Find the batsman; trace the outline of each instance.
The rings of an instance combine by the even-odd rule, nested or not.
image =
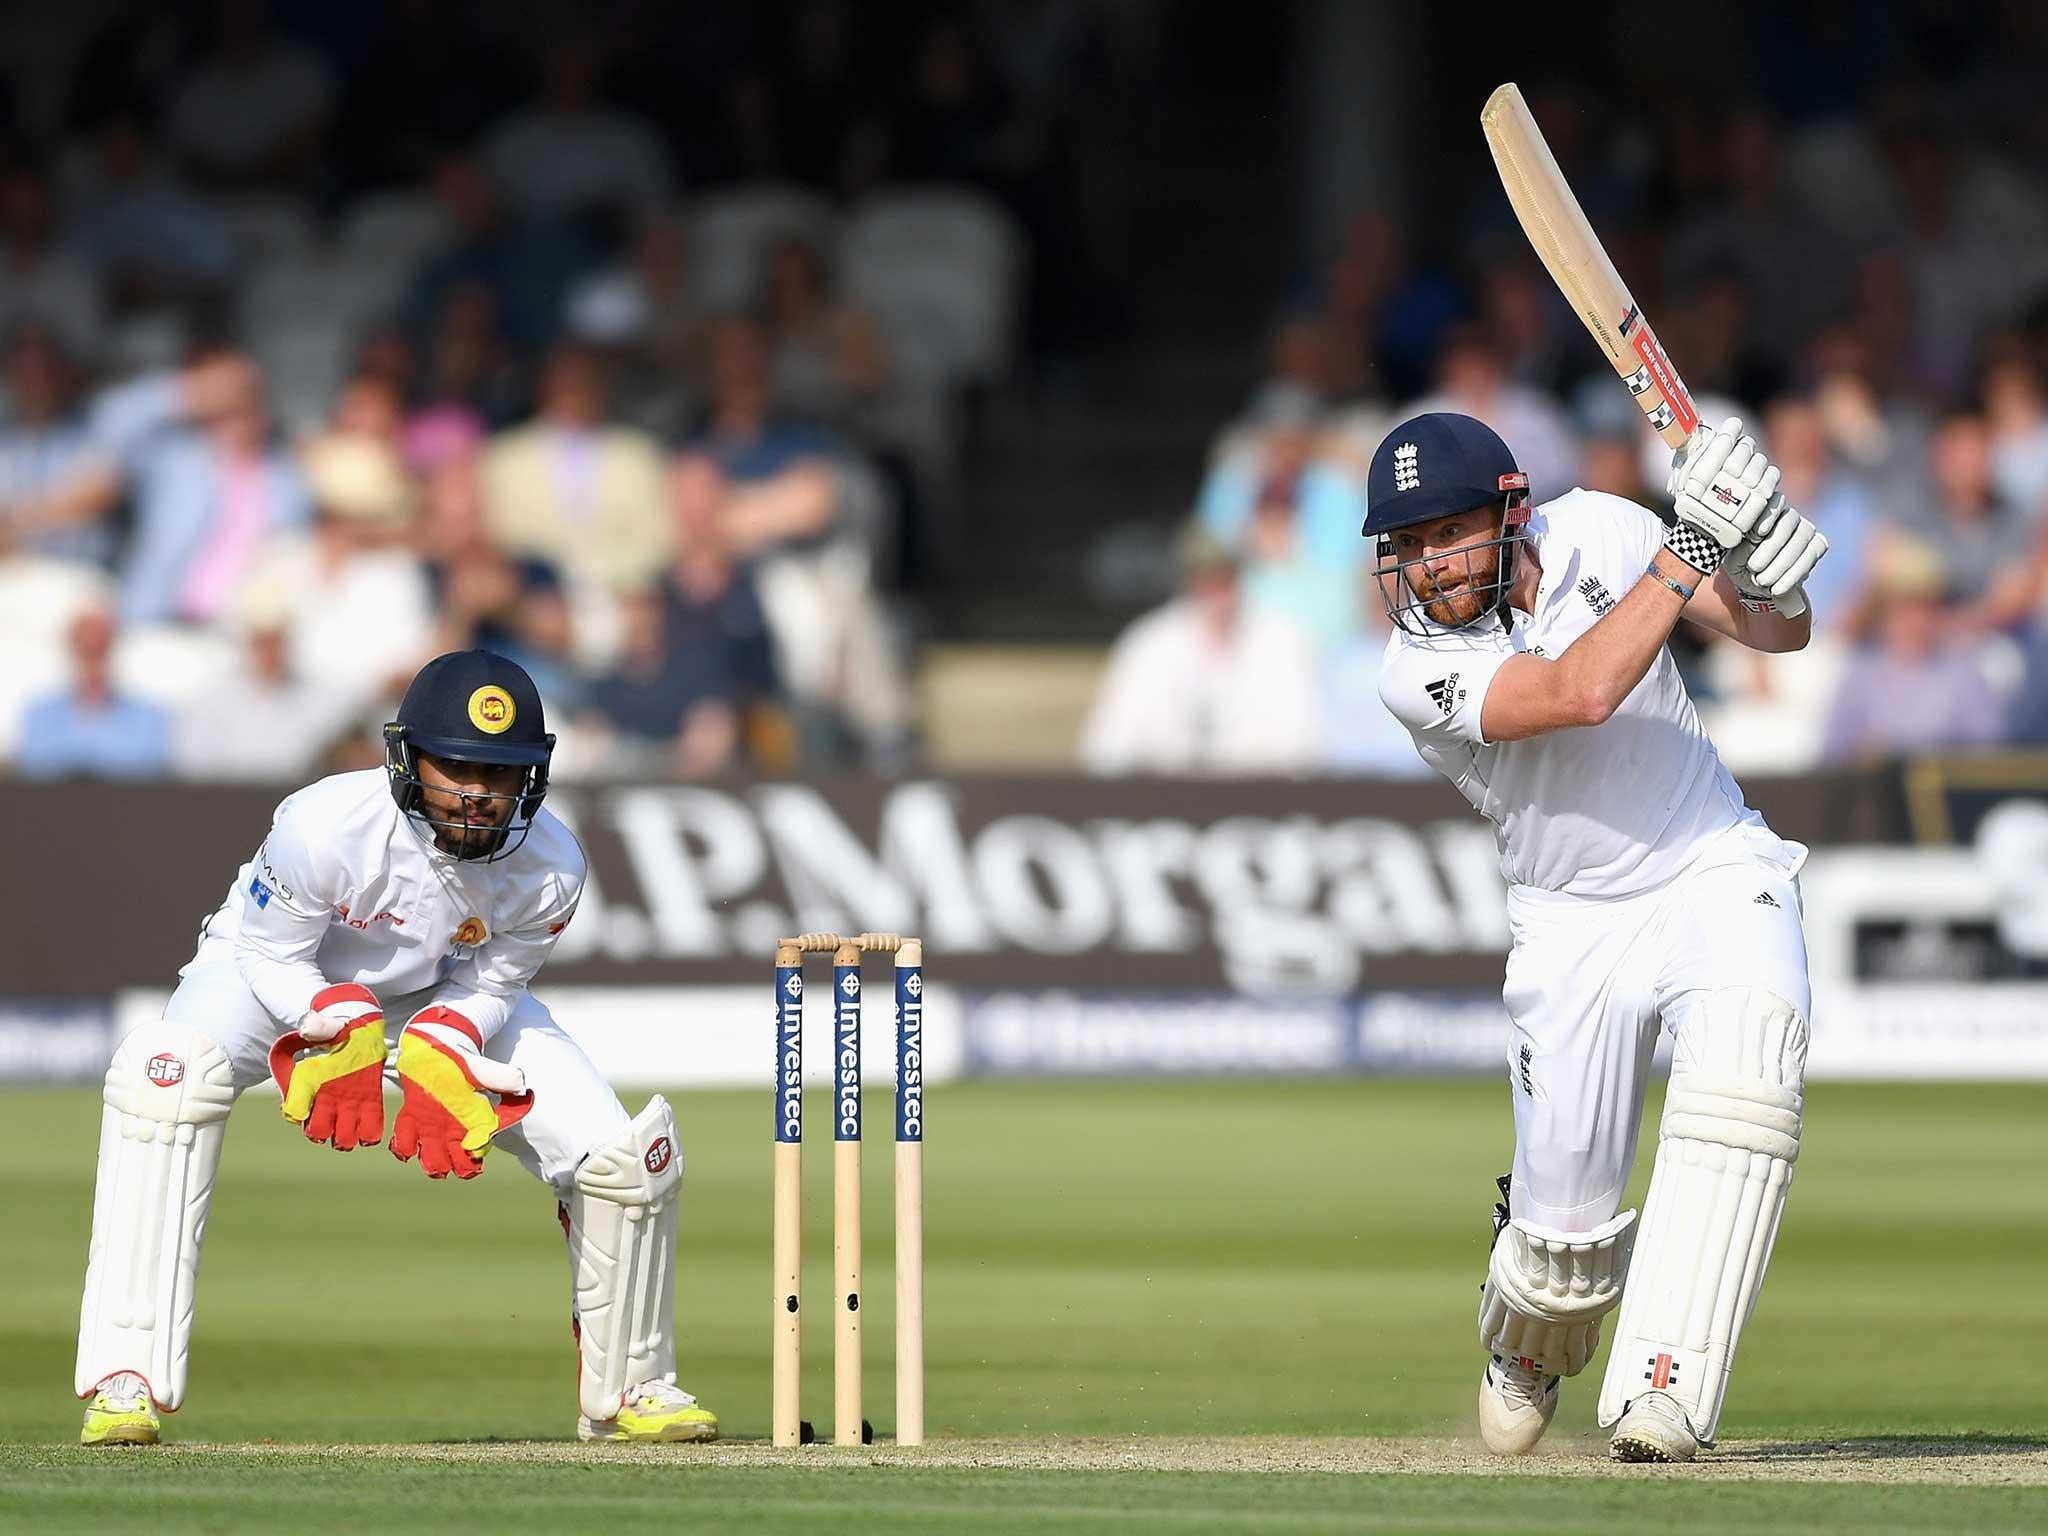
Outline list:
[[[157,1443],[161,1419],[184,1401],[201,1246],[228,1114],[245,1089],[274,1077],[286,1116],[311,1141],[345,1153],[383,1141],[387,1079],[401,1095],[389,1148],[436,1180],[478,1178],[498,1145],[554,1194],[570,1260],[580,1438],[639,1441],[715,1439],[718,1420],[676,1384],[673,1291],[682,1151],[671,1109],[659,1096],[631,1118],[604,1079],[528,988],[578,906],[586,863],[574,835],[544,806],[553,744],[533,682],[517,664],[487,651],[441,655],[416,675],[385,735],[386,766],[322,779],[281,802],[268,835],[202,928],[198,945],[161,1017],[121,1041],[106,1076],[93,1223],[75,1370],[86,1445]]]
[[[1686,1461],[1714,1440],[1740,1334],[1758,1299],[1799,1149],[1810,999],[1798,880],[1806,849],[1777,836],[1745,801],[1704,730],[1664,642],[1682,617],[1760,652],[1802,649],[1811,631],[1800,584],[1826,551],[1826,539],[1777,492],[1779,472],[1736,420],[1695,430],[1673,464],[1668,518],[1611,495],[1579,489],[1532,507],[1527,479],[1498,435],[1471,417],[1428,413],[1396,427],[1371,461],[1364,535],[1376,541],[1381,594],[1393,623],[1380,690],[1421,751],[1496,828],[1512,933],[1505,983],[1515,1147],[1479,1305],[1481,1438],[1492,1451],[1516,1456],[1534,1448],[1555,1414],[1561,1383],[1593,1360],[1604,1315],[1619,1308],[1597,1412],[1619,1461]],[[1643,1213],[1622,1209],[1658,1031],[1673,1036],[1672,1072]]]

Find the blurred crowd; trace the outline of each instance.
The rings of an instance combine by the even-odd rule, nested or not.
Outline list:
[[[1885,77],[1837,109],[1788,123],[1749,103],[1662,98],[1661,133],[1565,91],[1537,91],[1532,103],[1571,182],[1710,422],[1735,414],[1760,433],[1790,497],[1831,539],[1831,552],[1810,582],[1815,638],[1800,654],[1764,657],[1681,624],[1672,646],[1722,754],[1735,768],[1785,772],[1925,752],[2048,742],[2048,120],[2014,59],[2048,59],[2048,26],[2006,7],[2023,40],[1989,32],[1947,77]],[[1387,626],[1360,537],[1366,464],[1384,432],[1418,410],[1458,410],[1490,423],[1516,452],[1539,501],[1579,484],[1661,507],[1669,458],[1528,249],[1484,158],[1475,148],[1467,218],[1435,249],[1381,211],[1358,213],[1274,325],[1266,371],[1242,416],[1217,436],[1180,558],[1182,593],[1120,640],[1081,747],[1092,768],[1412,774],[1425,769],[1376,696]]]
[[[542,683],[570,775],[895,768],[917,759],[913,645],[959,494],[975,410],[1051,337],[1089,335],[1091,277],[1122,218],[1099,167],[1129,152],[1119,68],[1145,10],[1034,0],[515,3],[82,0],[0,15],[0,772],[282,778],[374,760],[377,727],[410,669],[439,649],[484,644],[519,657]],[[1912,752],[2048,741],[2048,122],[2032,84],[2048,55],[2036,7],[1998,7],[1992,27],[1946,31],[1938,65],[1840,66],[1789,115],[1660,88],[1656,112],[1537,86],[1531,97],[1560,161],[1709,418],[1750,421],[1834,549],[1812,582],[1816,639],[1796,656],[1758,657],[1682,627],[1673,644],[1723,753],[1737,768],[1788,771]],[[1544,498],[1579,484],[1659,505],[1665,456],[1528,250],[1474,137],[1455,177],[1410,190],[1413,208],[1356,212],[1286,293],[1244,410],[1217,433],[1176,559],[1181,592],[1114,646],[1078,754],[1094,770],[1416,774],[1422,765],[1376,696],[1386,628],[1360,536],[1365,463],[1385,430],[1417,409],[1465,410],[1500,429]]]
[[[440,649],[483,644],[515,655],[540,679],[569,773],[679,773],[899,764],[915,747],[907,655],[935,528],[953,508],[966,406],[1010,371],[1044,286],[1027,267],[1036,229],[1058,214],[1057,166],[1071,131],[1056,82],[1089,40],[1064,9],[1007,18],[971,4],[929,4],[870,18],[848,1],[581,6],[414,0],[331,8],[232,0],[188,7],[85,0],[0,21],[0,653],[0,771],[277,778],[363,762],[409,670]]]

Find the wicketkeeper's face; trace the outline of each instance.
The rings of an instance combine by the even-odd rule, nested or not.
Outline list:
[[[1444,627],[1460,627],[1472,622],[1498,600],[1498,581],[1502,556],[1502,513],[1497,503],[1393,531],[1389,536],[1397,565],[1381,572],[1383,582],[1396,571],[1430,620]]]
[[[417,762],[424,810],[429,820],[443,825],[436,828],[436,841],[447,853],[470,854],[489,851],[514,816],[526,770],[514,765],[471,764],[422,755]]]

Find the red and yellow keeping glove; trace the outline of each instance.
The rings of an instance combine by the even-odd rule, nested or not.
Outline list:
[[[473,1178],[482,1172],[482,1159],[493,1137],[528,1114],[534,1100],[519,1069],[482,1056],[480,1031],[461,1013],[438,1005],[421,1010],[407,1024],[399,1039],[397,1067],[403,1100],[394,1128],[390,1151],[403,1163],[417,1154],[428,1178]]]
[[[344,1151],[380,1143],[384,1130],[382,1076],[386,1055],[383,1012],[371,990],[357,983],[328,986],[317,994],[297,1030],[281,1035],[269,1052],[270,1070],[282,1093],[284,1118],[303,1127],[306,1138]]]

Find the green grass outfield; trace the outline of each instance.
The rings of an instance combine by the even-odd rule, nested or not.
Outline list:
[[[684,1383],[721,1414],[731,1446],[644,1448],[562,1446],[575,1427],[565,1265],[551,1202],[505,1157],[474,1184],[430,1184],[380,1151],[341,1155],[304,1145],[262,1097],[236,1112],[209,1225],[188,1407],[166,1423],[176,1451],[81,1453],[70,1387],[98,1110],[94,1092],[0,1090],[0,1151],[8,1176],[0,1365],[0,1527],[264,1531],[455,1526],[593,1528],[644,1513],[711,1530],[1274,1530],[1584,1528],[1682,1513],[1688,1530],[2048,1529],[2048,1294],[2039,1164],[2045,1094],[2039,1086],[1818,1086],[1810,1092],[1807,1141],[1764,1301],[1744,1341],[1717,1456],[1693,1469],[1608,1469],[1592,1422],[1600,1365],[1570,1384],[1544,1457],[1508,1470],[1473,1453],[1471,1403],[1479,1359],[1473,1328],[1492,1178],[1508,1156],[1508,1104],[1495,1082],[1345,1081],[1247,1084],[973,1083],[935,1091],[927,1160],[928,1450],[767,1452],[768,1374],[769,1164],[767,1093],[680,1095],[686,1156],[679,1305]],[[890,1148],[879,1111],[867,1169],[868,1414],[886,1438],[893,1412]],[[816,1139],[809,1160],[807,1414],[829,1418],[829,1154]]]

